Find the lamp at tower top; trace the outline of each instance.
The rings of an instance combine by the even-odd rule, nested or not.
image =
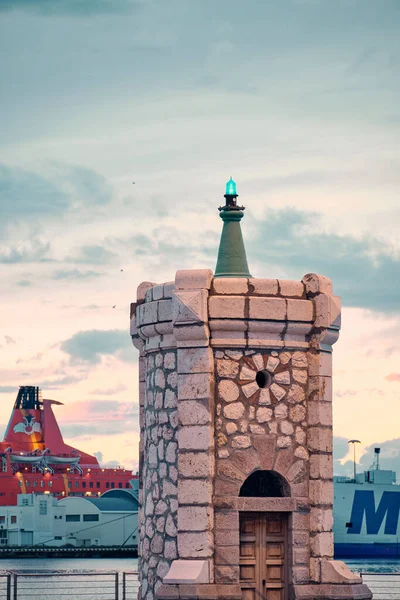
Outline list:
[[[225,206],[219,208],[219,215],[223,222],[223,228],[219,247],[217,263],[214,277],[234,277],[238,278],[243,277],[247,278],[252,277],[249,271],[245,249],[240,224],[240,222],[244,215],[244,206],[238,206],[236,202],[237,196],[236,184],[231,177],[226,185],[225,202]]]
[[[229,180],[226,184],[226,189],[225,196],[237,196],[236,188],[236,184],[233,180],[231,176]]]
[[[236,210],[240,210],[238,211],[244,210],[245,207],[241,207],[237,206],[236,198],[238,197],[236,183],[231,176],[229,180],[226,184],[225,192],[224,196],[226,200],[226,206],[218,208],[220,211],[225,210],[223,211]]]

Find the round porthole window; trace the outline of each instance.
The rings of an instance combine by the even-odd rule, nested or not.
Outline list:
[[[256,375],[256,382],[258,386],[258,387],[263,389],[267,388],[271,385],[272,381],[272,377],[270,373],[266,370],[261,370],[263,371],[258,371]]]

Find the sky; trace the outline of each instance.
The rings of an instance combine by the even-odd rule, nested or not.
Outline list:
[[[99,453],[102,463],[136,469],[138,438],[137,353],[129,339],[129,306],[141,281],[168,282],[180,268],[215,268],[221,224],[218,215],[226,180],[233,176],[246,211],[242,227],[251,272],[255,277],[300,279],[310,271],[330,276],[343,305],[342,333],[334,349],[334,421],[336,473],[352,473],[347,439],[357,438],[362,442],[358,450],[360,469],[372,463],[373,447],[382,446],[381,465],[400,471],[400,245],[398,226],[400,219],[400,81],[398,76],[400,8],[399,0],[246,0],[95,0],[0,0],[0,425],[4,429],[19,385],[40,385],[45,395],[65,403],[55,409],[66,441],[86,451]]]

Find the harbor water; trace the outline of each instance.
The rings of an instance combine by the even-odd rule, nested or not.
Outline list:
[[[27,572],[50,571],[117,571],[122,573],[124,571],[136,571],[138,562],[136,558],[80,558],[22,558],[0,559],[0,569],[21,573]]]
[[[366,558],[358,559],[350,558],[352,559],[340,559],[344,561],[349,568],[349,569],[356,573],[390,573],[394,574],[398,573],[400,576],[400,559],[370,559]]]

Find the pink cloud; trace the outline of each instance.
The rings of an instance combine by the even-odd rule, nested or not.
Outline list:
[[[56,413],[60,423],[73,423],[77,424],[82,423],[91,423],[105,421],[105,422],[116,421],[131,422],[138,419],[138,406],[131,403],[121,402],[114,400],[100,400],[98,401],[91,400],[76,402],[64,406],[61,410]]]
[[[385,377],[386,380],[390,382],[400,382],[400,373],[391,373]]]

